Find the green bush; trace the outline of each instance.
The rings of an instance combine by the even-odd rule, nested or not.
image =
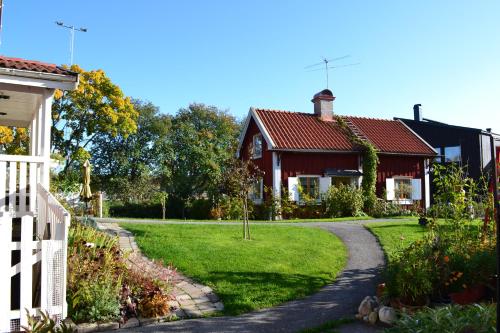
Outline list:
[[[362,215],[364,202],[363,201],[363,194],[362,190],[349,185],[341,184],[337,186],[331,186],[323,198],[323,203],[325,206],[325,214],[329,217],[337,217],[358,216]]]
[[[119,250],[117,238],[109,236],[92,228],[81,225],[77,222],[71,225],[68,240],[68,279],[67,291],[68,315],[76,322],[93,322],[118,318],[120,314],[120,306],[119,295],[122,279],[126,269]]]
[[[399,298],[403,303],[411,305],[424,305],[428,301],[428,297],[433,293],[434,287],[439,279],[438,275],[435,271],[435,264],[432,254],[432,248],[428,247],[426,241],[420,240],[413,243],[408,247],[401,251],[396,253],[387,266],[385,273],[388,296],[392,298]]]
[[[162,218],[162,208],[160,203],[154,203],[145,202],[143,203],[110,203],[109,208],[109,217],[118,217],[141,218]],[[167,212],[169,211],[167,208]]]
[[[462,306],[450,305],[433,309],[427,308],[414,314],[410,314],[402,313],[400,319],[396,322],[394,327],[384,331],[387,333],[400,333],[415,332],[438,333],[465,333],[469,332],[482,333],[491,333],[496,332],[496,309],[495,305],[483,305],[476,304],[468,306]]]

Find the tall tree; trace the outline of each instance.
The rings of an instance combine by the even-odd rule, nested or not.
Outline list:
[[[72,65],[70,69],[80,74],[78,89],[71,91],[56,91],[52,109],[53,125],[52,131],[53,149],[65,158],[64,172],[68,172],[76,161],[89,156],[88,152],[98,136],[108,136],[114,137],[119,135],[125,137],[136,131],[137,127],[136,123],[137,113],[129,97],[125,97],[120,88],[110,80],[102,70],[85,71],[76,65]]]
[[[28,153],[29,145],[29,132],[26,128],[18,127],[12,127],[0,126],[0,151],[5,154],[19,155],[23,155]]]
[[[171,194],[185,203],[190,199],[202,196],[206,196],[211,199],[216,200],[224,172],[235,154],[240,127],[236,119],[227,112],[214,107],[201,104],[192,104],[187,108],[181,109],[173,119],[171,136],[172,146],[175,147],[171,164],[172,176],[172,181],[170,189]]]
[[[169,170],[167,166],[172,155],[169,134],[171,123],[170,116],[160,114],[158,107],[149,102],[145,102],[138,100],[133,100],[134,108],[138,113],[136,133],[126,136],[109,134],[96,136],[94,143],[91,149],[94,168],[94,175],[102,190],[106,191],[109,195],[124,201],[139,201],[148,200],[158,196],[155,192],[165,192],[165,186],[169,179]]]

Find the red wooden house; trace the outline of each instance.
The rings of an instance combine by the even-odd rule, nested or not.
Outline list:
[[[291,200],[300,201],[299,185],[304,192],[319,198],[333,184],[346,183],[360,186],[363,177],[362,162],[362,153],[349,136],[342,129],[333,113],[333,103],[335,98],[330,90],[325,89],[313,97],[314,113],[303,113],[251,108],[245,122],[238,148],[238,157],[251,160],[264,172],[264,176],[254,190],[253,199],[257,204],[264,199],[264,186],[271,188],[275,196],[280,197],[283,188],[287,188]],[[425,208],[429,205],[429,162],[436,154],[432,147],[399,120],[387,120],[344,116],[340,116],[348,126],[352,134],[373,144],[377,150],[380,162],[377,172],[377,196],[403,204],[411,204],[418,199]]]

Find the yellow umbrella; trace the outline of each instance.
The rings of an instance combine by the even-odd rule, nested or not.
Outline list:
[[[87,159],[83,165],[83,185],[82,189],[80,193],[80,197],[81,197],[83,201],[87,202],[91,200],[92,196],[90,185],[91,169],[91,165],[90,163]]]

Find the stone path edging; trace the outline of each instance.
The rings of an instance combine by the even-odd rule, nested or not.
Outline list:
[[[321,228],[336,234],[348,248],[349,258],[345,268],[333,283],[324,287],[318,292],[303,299],[295,300],[272,308],[260,310],[234,317],[213,317],[162,323],[130,329],[123,329],[119,333],[132,332],[190,332],[199,333],[238,332],[242,333],[261,332],[295,332],[320,325],[328,321],[346,317],[352,317],[357,311],[358,305],[365,296],[372,293],[379,281],[379,275],[384,265],[384,254],[375,237],[363,227],[364,223],[377,221],[371,220],[369,221],[300,223],[296,223],[292,225]],[[201,222],[206,224],[211,222]]]
[[[173,279],[174,288],[172,293],[175,298],[169,304],[176,318],[196,318],[210,315],[223,310],[224,306],[217,296],[210,287],[199,284],[194,282],[180,272],[176,272]],[[105,223],[97,222],[98,229],[112,235],[118,236],[120,248],[125,251],[130,251],[127,264],[144,271],[151,276],[156,278],[164,274],[168,276],[172,275],[170,269],[158,264],[142,255],[136,243],[132,233],[122,228],[116,223]]]

